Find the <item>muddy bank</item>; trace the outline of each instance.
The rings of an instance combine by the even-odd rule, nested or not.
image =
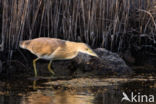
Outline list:
[[[119,78],[113,77],[115,78],[78,78],[67,80],[60,80],[48,82],[44,83],[44,84],[48,85],[63,86],[69,88],[79,88],[83,87],[81,88],[86,87],[97,87],[108,86],[115,85],[119,85],[123,83],[131,82],[136,81],[154,81],[155,79],[154,77],[150,78],[152,77],[140,78],[142,77],[138,78],[137,77],[133,78]]]

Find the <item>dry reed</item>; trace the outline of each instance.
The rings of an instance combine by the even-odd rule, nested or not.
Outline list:
[[[125,50],[130,47],[133,41],[135,36],[139,37],[139,39],[144,36],[151,40],[148,42],[146,41],[142,44],[147,45],[152,44],[156,45],[156,39],[155,41],[156,35],[156,4],[155,0],[0,0],[0,27],[1,25],[0,47],[1,51],[7,50],[11,56],[12,51],[18,48],[19,41],[21,40],[30,39],[38,37],[53,37],[60,38],[68,40],[77,41],[81,41],[85,42],[89,44],[93,47],[104,47],[113,51],[117,51],[119,52]],[[141,44],[137,37],[136,41],[137,45]]]

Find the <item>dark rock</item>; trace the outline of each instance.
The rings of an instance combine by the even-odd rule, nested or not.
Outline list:
[[[136,61],[135,58],[136,57],[133,57],[130,51],[131,50],[126,50],[126,51],[120,54],[122,58],[126,61],[126,63],[130,65],[134,65]]]
[[[118,75],[132,74],[132,70],[128,67],[122,58],[120,58],[118,54],[114,53],[111,52],[103,48],[98,48],[94,50],[99,56],[100,58],[93,57],[88,55],[83,54],[79,54],[75,59],[76,62],[79,63],[79,64],[81,68],[79,68],[80,70],[87,72],[94,73],[96,75],[104,75],[108,74],[115,75],[113,74]]]

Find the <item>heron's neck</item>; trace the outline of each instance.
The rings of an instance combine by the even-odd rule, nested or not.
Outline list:
[[[70,49],[68,50],[72,50],[77,51],[78,47],[78,43],[69,41],[66,41],[66,47]]]
[[[64,49],[68,51],[65,52],[73,53],[77,54],[79,51],[79,47],[78,43],[74,42],[67,41],[66,44],[66,48]]]

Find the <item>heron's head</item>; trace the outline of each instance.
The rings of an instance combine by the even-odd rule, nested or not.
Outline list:
[[[83,43],[79,43],[79,48],[78,46],[79,52],[85,53],[92,56],[99,57],[87,44]]]
[[[20,47],[21,48],[26,49],[30,43],[32,41],[28,40],[24,40],[26,41],[20,41],[19,45]]]

